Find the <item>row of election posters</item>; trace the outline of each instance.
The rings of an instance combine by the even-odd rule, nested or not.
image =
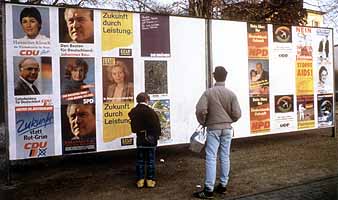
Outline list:
[[[147,92],[151,98],[149,104],[158,114],[162,129],[159,144],[164,145],[187,143],[198,123],[195,117],[195,105],[204,90],[207,78],[205,20],[200,19],[103,10],[41,6],[34,6],[6,3],[6,67],[10,160],[81,153],[128,149],[136,147],[136,134],[131,131],[128,113],[136,104],[136,95],[141,92]],[[243,22],[214,21],[212,47],[214,66],[221,65],[225,66],[229,73],[226,85],[235,91],[239,98],[244,117],[233,126],[236,128],[235,137],[245,137],[262,134],[332,126],[333,92],[332,30],[321,28],[275,26],[264,24],[251,24]]]

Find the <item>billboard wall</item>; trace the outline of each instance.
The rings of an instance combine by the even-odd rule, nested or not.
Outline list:
[[[190,135],[198,125],[195,115],[195,105],[207,84],[205,19],[200,19],[125,12],[118,11],[38,6],[32,7],[26,5],[6,4],[6,49],[8,116],[10,160],[81,153],[128,149],[136,147],[136,134],[131,132],[128,112],[136,105],[135,98],[138,93],[145,91],[151,95],[150,106],[155,109],[160,118],[162,130],[159,145],[171,145],[189,142]],[[323,28],[276,26],[268,24],[250,24],[240,22],[213,20],[212,25],[212,51],[213,66],[224,65],[229,73],[226,85],[237,93],[244,117],[234,124],[236,138],[242,137],[333,126],[333,81],[332,30]],[[27,13],[35,16],[35,20],[28,20]]]

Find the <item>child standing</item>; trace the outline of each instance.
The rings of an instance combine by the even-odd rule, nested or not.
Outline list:
[[[155,178],[155,152],[157,144],[157,141],[161,133],[160,121],[155,111],[147,104],[150,99],[147,93],[142,92],[136,96],[137,105],[128,113],[128,115],[131,121],[131,128],[133,132],[137,135],[136,143],[137,147],[136,152],[137,153],[136,168],[137,183],[136,184],[138,188],[142,188],[146,185],[146,186],[151,188],[155,187],[156,183]]]

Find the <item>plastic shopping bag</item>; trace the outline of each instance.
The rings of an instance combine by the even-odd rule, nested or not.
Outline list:
[[[195,131],[190,138],[190,144],[189,148],[192,152],[199,153],[200,153],[203,148],[205,144],[206,138],[206,131],[204,127],[200,126],[195,130]]]

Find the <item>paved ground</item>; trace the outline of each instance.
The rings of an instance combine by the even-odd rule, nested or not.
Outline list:
[[[191,194],[201,188],[196,187],[203,185],[204,175],[204,162],[203,155],[197,155],[190,152],[187,145],[178,145],[174,146],[160,147],[157,152],[157,187],[153,189],[144,188],[140,190],[135,188],[134,169],[135,150],[110,152],[43,159],[21,161],[12,163],[12,186],[6,186],[5,174],[0,175],[0,200],[81,200],[86,199],[102,200],[157,199],[170,199],[175,200],[192,199]],[[230,181],[228,187],[228,193],[223,196],[216,195],[216,199],[235,200],[233,199],[248,200],[337,200],[338,164],[338,138],[331,138],[331,129],[319,129],[299,132],[240,139],[234,140],[232,144]],[[164,164],[160,162],[160,158],[165,160]]]
[[[334,177],[327,178],[311,181],[311,182],[289,187],[275,189],[275,190],[257,193],[256,194],[244,195],[240,197],[230,198],[225,199],[238,200],[338,200],[338,176]]]

